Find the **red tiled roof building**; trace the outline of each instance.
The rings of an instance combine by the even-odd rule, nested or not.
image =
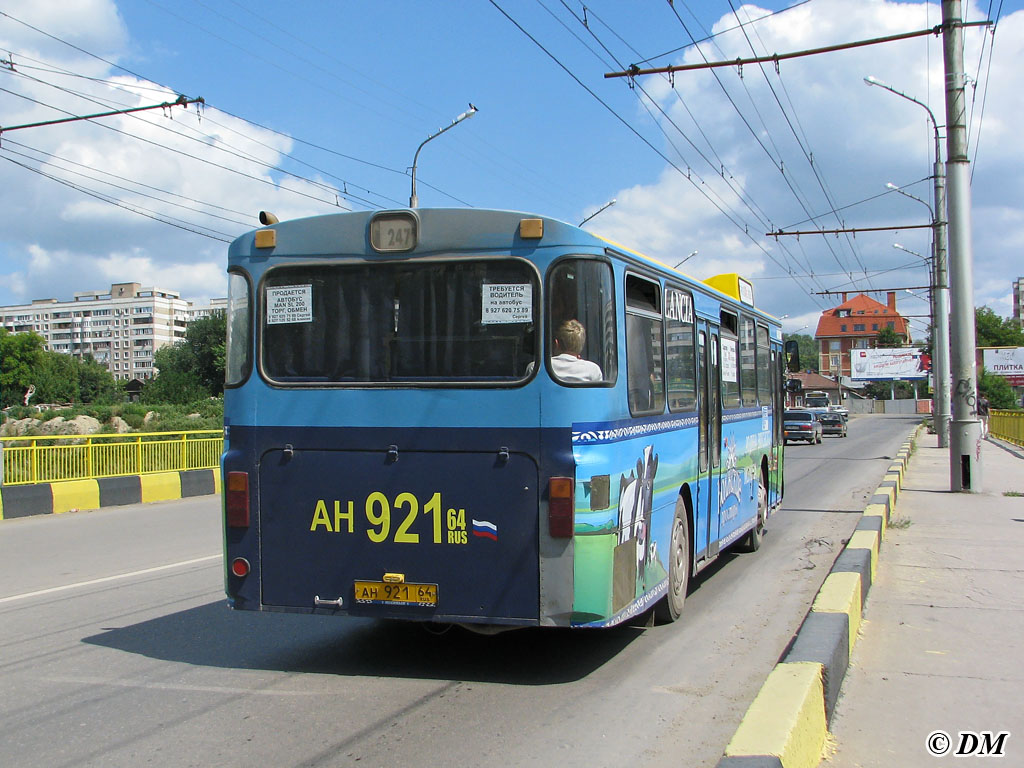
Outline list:
[[[896,312],[896,292],[887,292],[887,304],[882,304],[864,294],[857,294],[850,298],[844,292],[843,303],[822,313],[814,336],[818,344],[819,356],[819,373],[834,377],[851,375],[850,349],[876,348],[878,332],[884,328],[891,328],[901,337],[904,344],[909,344],[911,340],[908,321]]]

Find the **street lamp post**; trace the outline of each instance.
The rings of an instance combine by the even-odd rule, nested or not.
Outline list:
[[[945,171],[941,158],[941,137],[936,119],[928,105],[903,93],[873,77],[868,77],[863,79],[868,86],[876,86],[888,91],[925,109],[932,127],[934,136],[933,199],[934,209],[929,208],[932,217],[933,239],[932,247],[933,323],[933,365],[935,385],[935,412],[933,416],[933,425],[937,435],[939,448],[948,448],[951,416],[951,381],[949,287],[947,265],[947,223],[946,218]],[[899,193],[928,204],[896,187],[892,187]]]
[[[937,315],[936,300],[937,293],[935,280],[934,257],[926,257],[898,243],[894,243],[892,247],[901,250],[917,257],[925,263],[929,271],[929,293],[928,297],[930,326],[932,333],[932,356],[934,361],[936,354],[936,338],[939,319]],[[932,420],[933,430],[940,435],[941,423],[938,407],[933,407]],[[937,384],[938,376],[933,367],[933,378],[936,382],[936,397],[933,399],[938,400],[938,389]],[[922,297],[906,289],[907,293],[918,298]],[[917,391],[917,382],[915,378],[915,400]]]
[[[470,103],[468,111],[462,113],[452,121],[452,123],[427,137],[419,146],[415,154],[411,170],[411,191],[409,208],[416,208],[418,205],[418,197],[416,191],[416,173],[418,157],[419,154],[425,144],[449,130],[462,121],[473,116],[478,110],[475,106]]]

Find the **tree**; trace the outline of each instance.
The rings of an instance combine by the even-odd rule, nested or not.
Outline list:
[[[69,403],[79,401],[79,382],[77,361],[70,355],[44,350],[33,373],[37,390],[33,399],[37,403]]]
[[[84,403],[112,404],[119,399],[119,395],[115,380],[107,368],[94,360],[91,355],[85,355],[78,363],[78,373],[79,399]]]
[[[213,397],[223,393],[225,374],[226,344],[226,313],[216,312],[211,315],[197,320],[190,324],[186,332],[186,343],[192,351],[194,371],[200,382]]]
[[[914,396],[914,389],[912,384],[906,381],[873,381],[865,386],[862,391],[866,396],[877,400],[886,400],[891,399],[895,391],[895,399],[912,399]]]
[[[45,345],[45,338],[32,332],[13,334],[0,327],[0,407],[23,404],[24,395],[29,386],[35,384],[34,372],[39,364]]]
[[[904,346],[903,339],[893,328],[885,327],[879,330],[876,339],[876,347],[881,348],[899,348]]]
[[[979,396],[987,398],[991,408],[1002,409],[1012,409],[1016,407],[1017,399],[1012,388],[1005,377],[993,374],[982,368],[979,378],[978,385]]]
[[[812,336],[805,334],[791,334],[784,337],[786,341],[793,340],[797,341],[798,345],[800,361],[800,370],[818,372],[819,368],[818,349],[817,343]]]
[[[1002,318],[987,306],[982,306],[975,309],[976,328],[976,344],[980,347],[994,347],[998,346],[1011,347],[1024,347],[1024,330],[1017,326],[1013,320]]]
[[[185,404],[210,396],[197,374],[193,351],[187,343],[182,342],[171,346],[165,346],[155,352],[154,359],[154,366],[158,371],[158,375],[146,385],[140,396],[143,403],[162,403]]]
[[[141,399],[147,403],[163,402],[183,404],[223,394],[226,344],[226,316],[221,312],[189,324],[184,340],[172,346],[162,348],[154,354],[154,366],[158,371],[156,378],[147,385]]]

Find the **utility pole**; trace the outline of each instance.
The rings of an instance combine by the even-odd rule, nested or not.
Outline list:
[[[944,55],[947,139],[946,161],[951,319],[950,332],[952,377],[954,382],[950,428],[950,490],[977,493],[982,491],[981,426],[978,416],[975,321],[972,268],[970,177],[967,141],[961,0],[942,0],[943,51]]]
[[[85,120],[92,120],[97,118],[127,114],[156,109],[163,109],[168,110],[175,106],[181,106],[186,107],[192,104],[206,104],[202,97],[190,99],[181,94],[174,102],[165,102],[158,104],[117,110],[80,116],[74,116],[26,124],[7,126],[0,126],[0,137],[5,132],[16,130],[54,125]]]
[[[932,280],[935,287],[933,297],[934,318],[932,328],[934,397],[937,413],[933,421],[938,437],[938,447],[946,449],[949,445],[951,405],[949,287],[947,234],[946,193],[945,169],[941,160],[941,140],[936,124],[935,129],[935,150],[933,190],[934,218]]]

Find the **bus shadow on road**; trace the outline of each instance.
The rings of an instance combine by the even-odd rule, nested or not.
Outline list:
[[[598,670],[643,634],[644,628],[632,624],[603,630],[518,629],[490,636],[473,633],[458,627],[432,627],[410,622],[300,615],[284,613],[233,612],[220,601],[127,626],[112,628],[83,639],[85,643],[162,660],[210,667],[302,673],[467,681],[530,685],[549,685],[577,681]]]

